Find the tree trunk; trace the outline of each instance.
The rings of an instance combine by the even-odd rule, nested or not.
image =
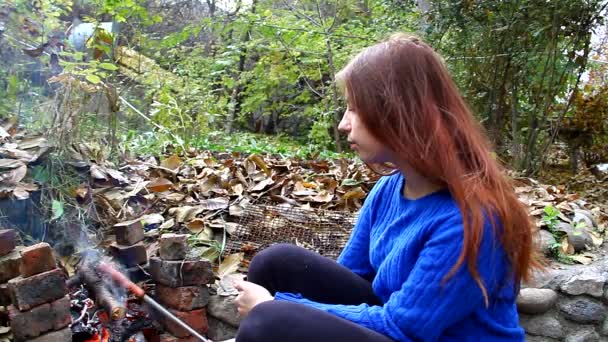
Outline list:
[[[417,5],[419,9],[421,14],[420,19],[420,29],[419,31],[421,35],[424,35],[429,26],[427,18],[428,14],[429,13],[431,9],[431,5],[429,0],[417,0]]]
[[[333,53],[332,46],[330,41],[329,36],[326,37],[327,55],[327,59],[330,71],[331,78],[332,82],[332,95],[333,119],[333,130],[336,147],[338,153],[342,153],[342,148],[340,138],[340,134],[338,129],[338,125],[340,121],[340,116],[337,110],[338,104],[338,92],[335,77],[335,68],[333,60]]]
[[[235,87],[232,92],[228,116],[225,128],[226,133],[232,133],[235,119],[237,118],[240,112],[241,102],[241,92],[243,87],[240,83],[240,77],[244,69],[247,56],[247,48],[243,47],[240,54],[236,73],[234,74]],[[252,24],[251,21],[242,39],[242,44],[245,45],[249,42]],[[252,0],[251,14],[256,14],[256,7],[258,0]]]
[[[519,164],[522,158],[521,153],[521,146],[519,137],[518,126],[519,114],[517,106],[518,106],[517,88],[515,84],[513,84],[511,94],[511,126],[512,142],[511,153],[513,157],[510,165],[515,166]]]

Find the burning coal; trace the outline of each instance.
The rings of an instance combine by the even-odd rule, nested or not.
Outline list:
[[[146,306],[141,304],[138,298],[129,299],[124,291],[112,281],[97,271],[99,258],[89,256],[78,268],[75,276],[68,280],[68,286],[70,290],[72,321],[71,328],[74,342],[142,342],[152,340],[143,336],[156,334],[154,327]]]

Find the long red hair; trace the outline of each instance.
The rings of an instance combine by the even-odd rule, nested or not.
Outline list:
[[[409,163],[413,168],[433,182],[448,188],[463,214],[464,232],[464,243],[462,251],[454,266],[444,279],[448,279],[466,262],[470,273],[480,288],[487,304],[489,296],[477,270],[477,260],[483,233],[484,214],[493,213],[500,222],[500,230],[496,229],[498,222],[492,222],[511,264],[514,280],[519,281],[529,279],[532,269],[542,267],[533,239],[533,224],[525,208],[515,195],[512,185],[505,175],[502,168],[492,155],[489,142],[458,90],[440,56],[429,46],[417,38],[403,34],[395,34],[385,41],[367,48],[356,56],[336,77],[346,89],[349,103],[372,135]]]

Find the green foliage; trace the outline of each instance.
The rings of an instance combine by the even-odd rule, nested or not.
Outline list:
[[[576,89],[586,68],[592,29],[603,22],[602,10],[606,5],[604,1],[560,0],[547,2],[527,1],[433,1],[433,11],[429,16],[429,39],[447,58],[448,64],[473,108],[488,129],[491,137],[505,155],[509,149],[512,165],[534,173],[542,164],[546,149],[553,143],[562,118],[571,106]],[[561,108],[553,106],[556,102],[565,103]]]
[[[556,226],[559,221],[558,217],[561,214],[559,210],[554,207],[550,205],[546,205],[544,209],[544,214],[543,212],[542,220],[547,226],[549,231],[555,234],[555,230]]]
[[[220,152],[235,152],[263,154],[270,154],[283,157],[292,157],[306,159],[314,158],[323,159],[336,159],[344,157],[353,158],[353,154],[339,154],[326,149],[322,146],[308,145],[301,141],[297,141],[283,135],[275,136],[247,133],[235,133],[228,135],[222,132],[210,132],[210,133],[192,138],[185,146],[205,150]],[[147,132],[143,133],[132,130],[123,136],[121,142],[125,149],[135,155],[152,155],[159,156],[176,148],[180,143],[175,141],[172,137],[165,134],[154,132]]]
[[[106,13],[112,16],[117,22],[126,23],[132,20],[137,20],[146,25],[162,22],[162,17],[158,15],[151,15],[145,6],[145,2],[141,0],[95,0],[102,13]]]
[[[418,32],[440,52],[475,112],[484,123],[504,159],[511,161],[513,166],[533,172],[540,167],[547,147],[554,141],[563,122],[582,113],[597,113],[603,95],[574,96],[587,65],[592,29],[601,23],[605,3],[599,0],[558,0],[549,2],[519,1],[462,1],[430,0],[430,13],[420,13],[413,1],[355,0],[328,2],[314,0],[280,2],[265,0],[242,2],[233,12],[213,6],[216,2],[193,2],[183,8],[155,7],[156,3],[142,0],[86,0],[85,4],[93,8],[79,14],[88,22],[115,21],[121,24],[120,37],[99,29],[87,43],[88,52],[63,52],[60,59],[64,72],[88,83],[88,89],[116,89],[112,116],[95,119],[105,127],[93,131],[108,132],[112,143],[118,135],[127,149],[154,152],[177,146],[197,146],[214,149],[233,148],[248,151],[304,154],[333,153],[340,139],[334,135],[343,100],[334,83],[335,74],[359,51],[396,31]],[[23,0],[14,0],[17,11],[22,17],[41,23],[36,38],[43,42],[45,33],[64,28],[69,23],[64,20],[78,3],[68,0],[38,0],[32,4]],[[19,98],[10,79],[11,71],[0,75],[8,93],[0,99],[0,110],[7,112]],[[135,51],[131,65],[120,59],[116,60],[112,48],[117,45]],[[292,151],[289,143],[283,143],[285,135],[309,146]],[[233,131],[276,135],[272,142],[260,135],[220,134]],[[141,113],[123,106],[116,96],[121,96],[138,107]],[[591,145],[608,140],[599,132]],[[86,123],[91,113],[76,110]],[[41,64],[48,63],[48,57],[40,56]]]
[[[17,105],[17,95],[20,88],[20,81],[16,74],[10,74],[5,79],[5,84],[0,83],[0,118],[7,118],[10,114],[14,113],[15,108]]]

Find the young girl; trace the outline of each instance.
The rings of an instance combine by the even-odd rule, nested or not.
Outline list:
[[[531,221],[493,157],[488,143],[439,56],[427,45],[415,37],[398,34],[358,54],[338,75],[338,81],[344,85],[348,107],[339,126],[353,148],[368,165],[392,165],[394,172],[381,178],[368,195],[350,239],[337,262],[291,245],[277,245],[260,252],[251,263],[247,281],[236,284],[240,292],[236,300],[240,315],[244,317],[236,338],[237,342],[388,341],[524,341],[525,335],[519,323],[515,304],[520,282],[527,279],[534,268],[541,267],[534,253]]]

